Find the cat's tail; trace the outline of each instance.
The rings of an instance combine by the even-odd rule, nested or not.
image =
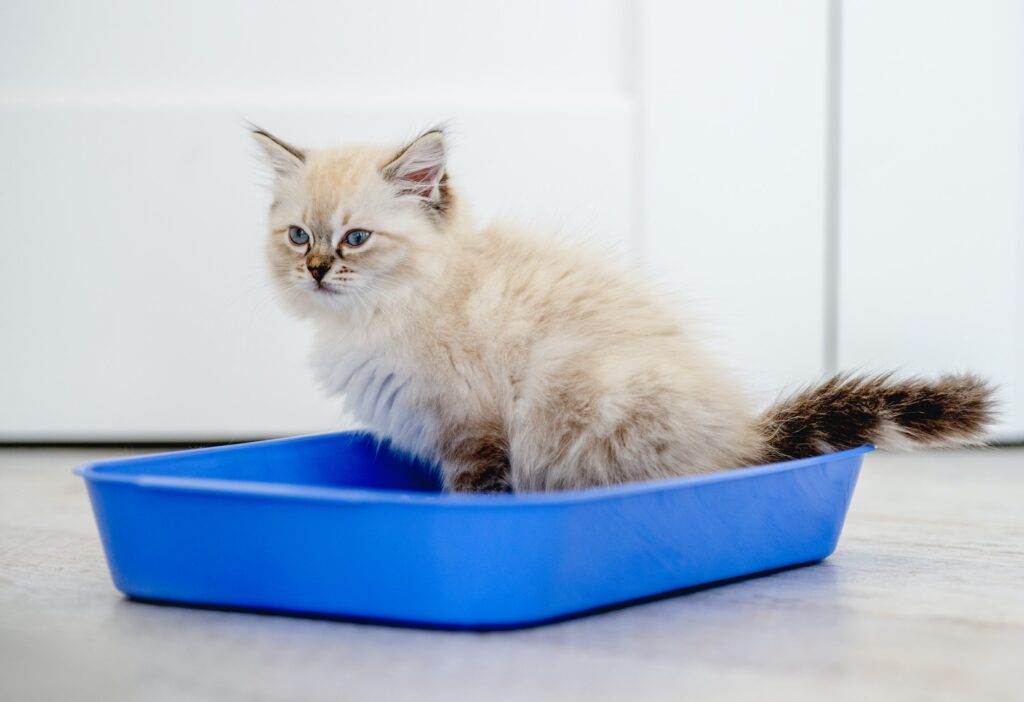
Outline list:
[[[896,380],[889,374],[873,376],[855,376],[841,373],[818,385],[806,388],[769,408],[760,418],[758,428],[764,441],[767,460],[782,460],[805,457],[872,444],[885,449],[952,446],[979,444],[994,415],[993,387],[975,375],[945,375],[934,381],[918,379]]]

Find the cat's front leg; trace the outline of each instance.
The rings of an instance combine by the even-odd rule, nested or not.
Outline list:
[[[475,424],[453,428],[441,441],[440,452],[446,489],[456,492],[505,493],[512,491],[508,447],[504,434],[496,424]]]

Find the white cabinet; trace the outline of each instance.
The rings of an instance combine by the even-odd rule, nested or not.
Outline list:
[[[480,3],[440,0],[423,6],[402,2],[247,2],[200,0],[158,5],[121,0],[89,5],[44,0],[6,4],[0,13],[0,244],[0,440],[202,440],[317,431],[346,425],[337,401],[323,399],[304,363],[309,331],[279,311],[264,273],[260,243],[267,195],[244,125],[246,118],[301,144],[399,139],[439,120],[454,119],[453,172],[483,219],[498,214],[587,233],[612,256],[635,254],[665,295],[680,295],[716,352],[762,400],[835,369],[976,370],[1005,385],[1005,435],[1024,435],[1024,245],[1022,241],[1022,15],[1015,0],[940,2],[863,0],[841,4],[839,0],[603,1]],[[839,183],[834,204],[825,184]]]
[[[782,388],[813,380],[822,370],[825,339],[824,209],[826,86],[826,4],[792,1],[761,4],[745,0],[665,2],[646,2],[640,23],[638,80],[641,116],[641,194],[637,218],[644,224],[640,246],[646,263],[670,291],[686,299],[714,350],[762,400],[772,399]]]
[[[1024,325],[1024,241],[1022,237],[1022,78],[1022,5],[1012,0],[987,0],[980,2],[924,2],[912,0],[874,0],[844,4],[840,228],[839,361],[842,368],[899,369],[908,373],[932,374],[944,370],[975,370],[1003,385],[1004,420],[999,436],[1024,437]]]

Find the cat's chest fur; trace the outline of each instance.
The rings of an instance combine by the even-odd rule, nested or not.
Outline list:
[[[378,435],[388,437],[396,447],[422,457],[437,460],[438,435],[460,416],[478,404],[481,392],[473,389],[480,368],[468,363],[448,347],[430,343],[350,342],[328,332],[319,334],[313,350],[313,366],[320,381],[332,394],[343,396],[346,409],[358,422]]]

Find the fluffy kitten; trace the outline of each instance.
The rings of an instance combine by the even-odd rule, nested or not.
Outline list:
[[[448,490],[489,492],[553,490],[688,475],[860,446],[949,445],[977,441],[991,417],[991,390],[974,376],[946,376],[935,382],[839,377],[807,390],[757,416],[729,378],[669,310],[616,267],[512,226],[475,227],[447,176],[445,135],[435,128],[402,148],[350,147],[300,150],[255,127],[253,132],[276,176],[267,247],[274,277],[288,305],[316,325],[313,363],[327,388],[344,396],[354,415],[403,450],[438,463]]]

